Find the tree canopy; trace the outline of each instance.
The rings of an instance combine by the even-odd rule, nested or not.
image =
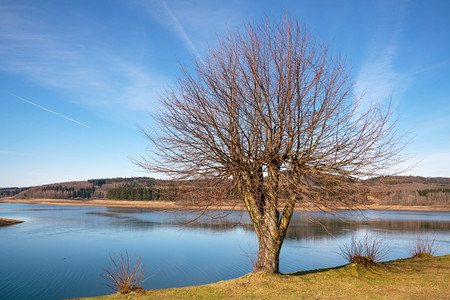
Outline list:
[[[182,67],[183,74],[175,85],[167,87],[160,95],[162,110],[156,117],[159,129],[144,131],[155,153],[138,163],[146,169],[171,175],[176,178],[195,180],[203,187],[190,196],[197,204],[216,205],[226,198],[244,202],[259,240],[258,259],[254,270],[272,273],[279,272],[279,254],[296,203],[307,204],[319,209],[334,209],[353,206],[357,179],[374,176],[400,162],[401,140],[397,138],[390,108],[384,109],[379,103],[362,112],[353,91],[353,84],[345,59],[332,51],[299,22],[289,17],[283,17],[278,23],[267,19],[259,23],[245,23],[241,30],[231,31],[219,38],[218,43],[202,60],[194,60],[194,68]]]

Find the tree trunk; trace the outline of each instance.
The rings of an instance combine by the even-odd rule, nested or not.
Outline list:
[[[262,272],[270,274],[274,274],[279,273],[279,257],[281,249],[282,242],[273,241],[273,237],[266,232],[264,237],[259,237],[259,248],[257,262],[254,268],[254,272]]]
[[[260,184],[262,193],[264,197],[264,201],[258,205],[258,210],[253,210],[257,213],[257,218],[252,218],[254,228],[258,237],[259,243],[258,259],[254,269],[255,272],[262,272],[272,274],[279,273],[279,256],[287,227],[281,226],[279,221],[278,200],[279,187],[278,185],[280,169],[280,165],[275,161],[268,165],[268,170],[266,180],[261,176]]]

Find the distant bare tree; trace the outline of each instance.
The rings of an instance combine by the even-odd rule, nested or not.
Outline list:
[[[267,19],[260,23],[246,23],[241,31],[229,32],[219,39],[217,47],[211,50],[202,61],[194,61],[194,69],[182,68],[183,74],[177,84],[164,90],[160,98],[163,108],[156,118],[159,124],[159,129],[144,131],[155,153],[138,161],[141,166],[154,172],[161,172],[183,180],[195,180],[200,189],[182,195],[198,205],[217,205],[235,200],[245,203],[259,241],[259,248],[255,272],[279,273],[279,255],[296,203],[328,211],[353,205],[356,179],[377,175],[379,171],[398,164],[400,159],[401,142],[396,136],[390,110],[375,104],[362,113],[353,94],[353,84],[344,59],[338,55],[332,55],[331,51],[298,22],[286,16],[279,24]]]

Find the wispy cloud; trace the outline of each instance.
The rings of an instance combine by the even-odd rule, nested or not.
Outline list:
[[[29,157],[36,157],[39,155],[35,154],[22,152],[14,151],[10,151],[0,150],[0,154],[11,156]]]
[[[419,157],[421,161],[415,169],[416,173],[421,176],[437,176],[448,177],[448,171],[450,168],[450,153],[444,152],[438,152],[436,153],[429,153]]]
[[[48,112],[75,123],[85,127],[90,128],[89,126],[85,124],[66,116],[56,112],[44,107],[37,104],[31,101],[16,95],[11,93],[8,93],[11,95],[15,97],[20,100],[24,101],[25,102],[41,109]]]
[[[164,40],[164,31],[154,32],[148,29],[155,21],[171,32],[179,42],[173,53],[178,53],[180,48],[184,48],[195,57],[201,60],[201,54],[208,42],[214,40],[216,32],[221,32],[229,25],[234,25],[241,22],[239,9],[230,9],[229,5],[206,2],[186,3],[182,1],[168,3],[162,0],[131,2],[121,5],[137,16],[143,12],[150,17],[147,24],[129,22],[104,24],[104,20],[77,18],[84,15],[84,6],[76,6],[69,23],[52,14],[51,10],[37,2],[24,5],[12,3],[8,5],[0,5],[0,72],[15,75],[35,83],[42,87],[54,89],[67,95],[62,101],[70,101],[89,108],[103,115],[106,110],[115,116],[139,112],[151,111],[156,104],[155,100],[162,86],[172,81],[172,68],[161,68],[161,62],[168,58],[157,43]],[[104,36],[104,27],[114,26],[127,34]],[[169,57],[175,60],[181,57]]]
[[[356,95],[364,94],[365,98],[371,101],[377,101],[382,102],[389,98],[401,80],[401,74],[394,69],[393,62],[396,56],[395,50],[393,46],[389,46],[378,53],[377,57],[374,57],[366,59],[361,67],[356,79],[355,91]]]
[[[121,113],[127,112],[145,111],[151,107],[157,91],[166,79],[163,73],[159,70],[152,70],[147,61],[142,61],[148,57],[138,51],[145,51],[145,44],[144,33],[134,24],[128,24],[135,35],[132,48],[116,46],[125,44],[122,39],[129,39],[128,35],[120,35],[113,41],[103,38],[101,30],[97,33],[94,24],[80,24],[75,21],[60,25],[60,21],[43,17],[47,12],[37,6],[12,5],[0,5],[0,72],[12,74],[25,78],[47,88],[56,88],[65,93],[70,92],[68,97],[63,101],[72,101],[79,105],[88,106],[101,111],[107,110]],[[77,30],[71,30],[70,26],[77,26]]]
[[[365,58],[356,77],[354,92],[357,97],[364,96],[361,109],[366,109],[370,104],[378,102],[383,103],[387,101],[392,97],[393,105],[398,104],[403,94],[411,85],[413,76],[412,72],[401,72],[396,66],[396,62],[398,58],[398,47],[399,41],[403,27],[403,16],[405,13],[405,3],[395,4],[389,8],[389,13],[381,19],[378,29],[367,45],[368,50]]]

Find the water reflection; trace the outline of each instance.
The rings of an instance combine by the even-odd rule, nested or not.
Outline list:
[[[375,220],[355,221],[327,220],[322,220],[320,224],[316,223],[310,224],[305,223],[301,225],[297,224],[293,224],[289,227],[286,238],[294,240],[315,238],[316,239],[320,239],[326,236],[331,235],[337,237],[348,234],[348,231],[357,231],[365,228],[369,228],[373,231],[378,231],[383,232],[390,231],[392,235],[396,232],[402,233],[415,233],[428,231],[448,233],[450,229],[450,222],[443,221],[403,220],[396,219],[392,220]]]
[[[207,283],[239,277],[251,271],[251,263],[247,256],[255,255],[257,240],[248,217],[240,212],[234,212],[224,219],[212,219],[206,216],[193,223],[186,222],[198,214],[191,212],[176,215],[155,210],[128,208],[68,207],[0,203],[0,217],[23,220],[27,223],[0,228],[0,299],[55,299],[98,295],[110,293],[99,276],[108,258],[109,253],[127,250],[130,254],[141,256],[149,275],[153,275],[144,285],[145,289],[175,287]],[[435,237],[440,246],[438,254],[450,253],[450,214],[446,212],[386,212],[366,211],[363,216],[348,212],[334,217],[320,213],[296,213],[293,217],[281,255],[280,271],[290,272],[337,266],[346,263],[338,253],[339,245],[343,243],[353,234],[379,233],[393,249],[388,259],[407,257],[408,244],[420,233]],[[309,219],[315,219],[317,223],[309,223]]]
[[[137,230],[139,229],[144,230],[149,229],[156,226],[160,226],[165,225],[159,222],[155,222],[146,220],[143,220],[133,216],[123,215],[114,213],[106,212],[88,212],[85,214],[90,215],[104,217],[111,218],[110,222],[108,226],[111,227],[121,228],[124,227],[128,228],[132,227],[132,228]]]

